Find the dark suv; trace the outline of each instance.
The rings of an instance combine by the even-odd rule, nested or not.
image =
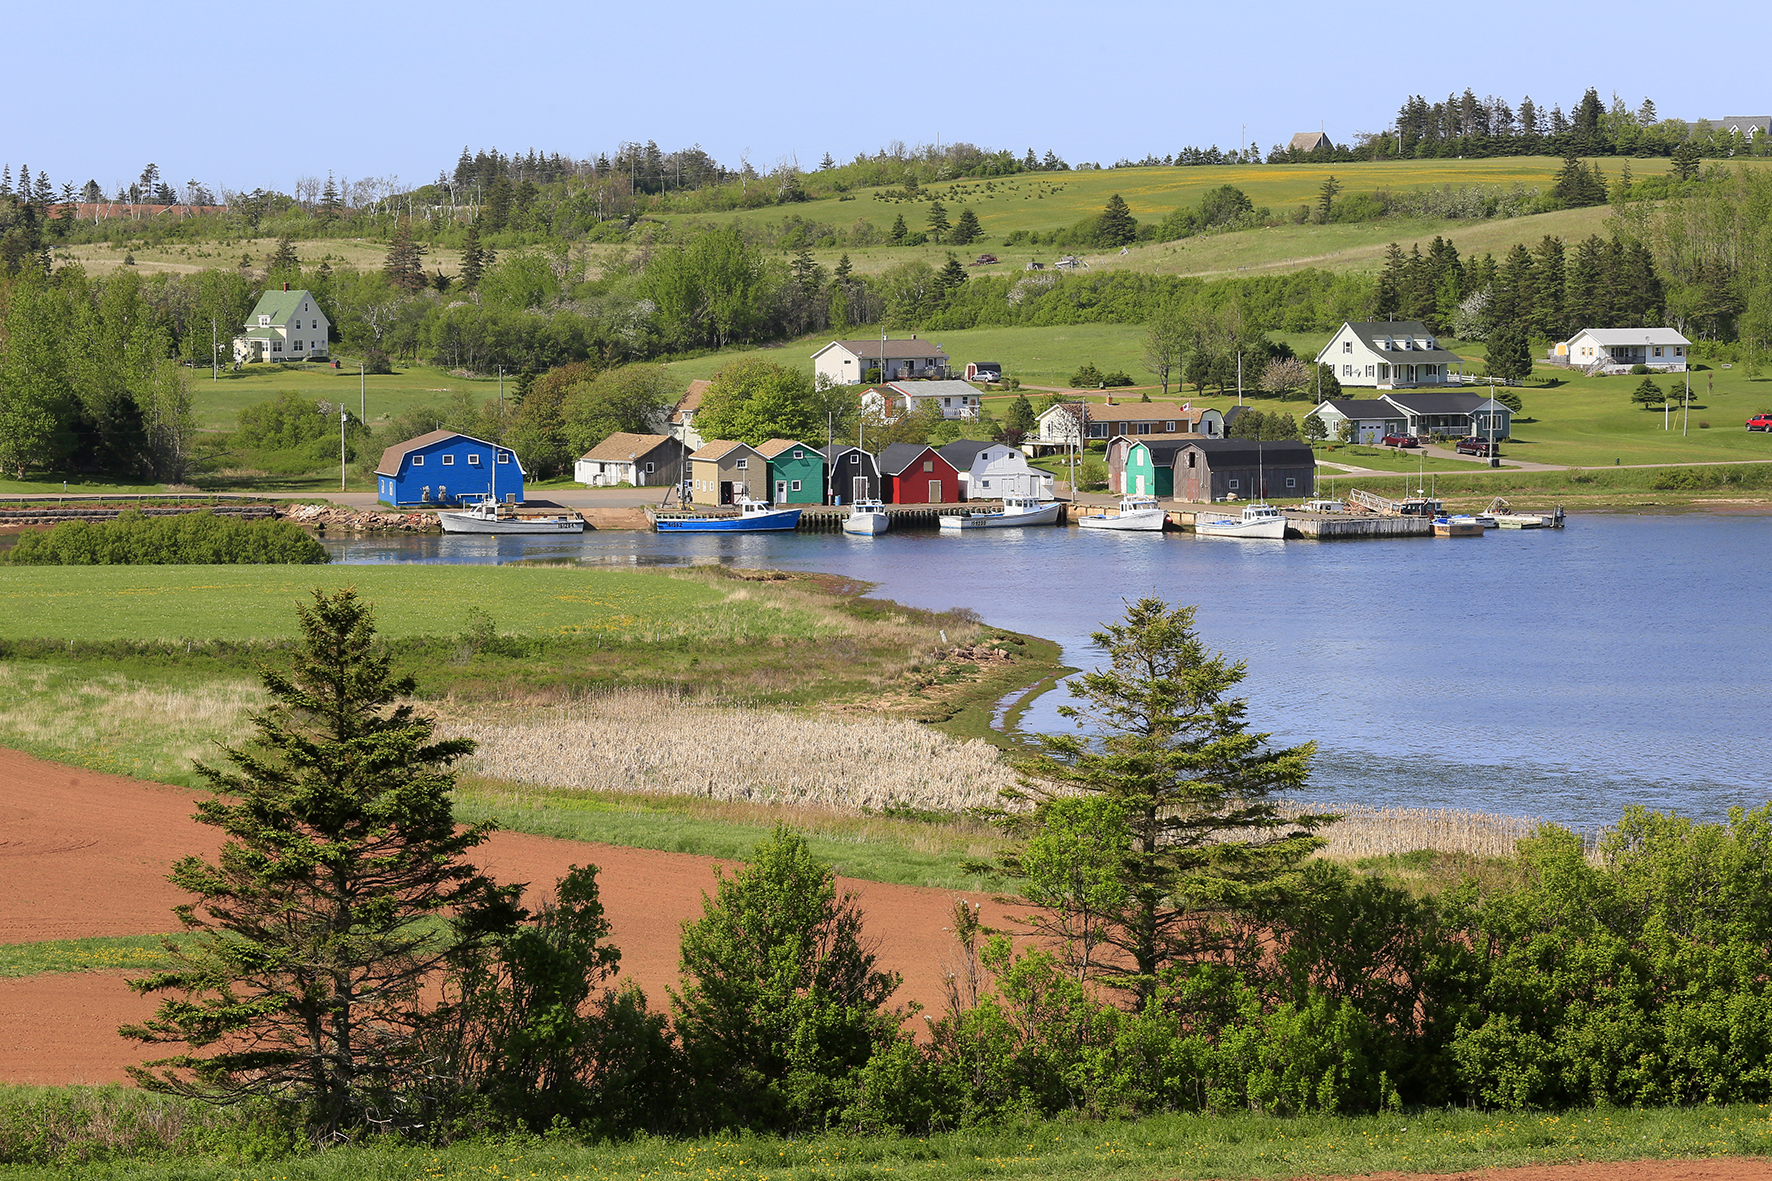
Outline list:
[[[1457,443],[1455,448],[1458,453],[1479,456],[1488,456],[1499,455],[1499,445],[1487,439],[1472,437],[1462,439]]]

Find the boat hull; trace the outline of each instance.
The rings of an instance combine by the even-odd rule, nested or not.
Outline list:
[[[851,514],[843,520],[842,531],[848,534],[866,536],[873,536],[887,532],[890,527],[890,518],[884,513],[863,512]]]
[[[1116,531],[1162,531],[1166,524],[1166,514],[1162,509],[1123,513],[1116,516],[1094,515],[1079,517],[1076,523],[1083,528]]]
[[[719,533],[740,532],[789,531],[797,528],[802,510],[797,508],[777,512],[750,514],[740,517],[660,518],[655,521],[655,529],[659,532],[715,532]]]
[[[1009,515],[1002,513],[978,513],[963,515],[945,515],[940,517],[938,523],[941,530],[967,530],[989,528],[1015,528],[1029,526],[1045,526],[1055,524],[1061,508],[1060,504],[1054,503],[1034,511]]]
[[[1482,536],[1484,532],[1483,525],[1472,518],[1464,520],[1436,520],[1433,525],[1435,536],[1452,537]]]
[[[444,533],[480,534],[578,534],[585,530],[585,521],[580,518],[514,519],[488,520],[457,513],[439,513],[438,517]]]
[[[1198,536],[1243,539],[1261,539],[1284,540],[1286,524],[1284,518],[1274,518],[1257,521],[1247,521],[1236,519],[1227,519],[1211,521],[1196,521],[1195,530]]]

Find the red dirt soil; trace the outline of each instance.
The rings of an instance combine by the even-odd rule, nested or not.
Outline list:
[[[188,853],[214,857],[220,845],[218,832],[191,820],[199,792],[40,761],[22,753],[0,752],[0,943],[161,932],[177,929],[170,909],[188,898],[165,880],[171,861]],[[476,860],[498,880],[527,882],[545,891],[572,865],[594,863],[624,977],[636,980],[658,1008],[668,1003],[667,989],[676,984],[680,923],[701,913],[702,894],[715,888],[714,859],[499,832],[477,851]],[[116,1025],[147,1015],[153,1004],[126,991],[123,973],[88,972],[0,980],[0,1081],[40,1083],[125,1081],[124,1065],[142,1060],[145,1048],[116,1037]],[[944,929],[957,893],[842,879],[839,886],[859,894],[881,966],[902,973],[906,981],[893,1001],[940,1005],[943,961],[952,945]],[[1002,911],[977,896],[986,905],[988,922],[1000,922]]]
[[[0,749],[0,943],[158,932],[174,928],[170,908],[187,898],[165,881],[171,860],[192,853],[212,857],[220,846],[216,831],[191,821],[197,792],[37,760]],[[479,863],[497,878],[549,886],[572,864],[597,863],[602,896],[626,977],[634,978],[661,1007],[676,976],[680,923],[700,913],[701,896],[715,885],[714,859],[498,832],[480,851]],[[117,1025],[149,1016],[155,1002],[127,991],[122,972],[82,972],[0,980],[0,1081],[46,1085],[127,1081],[123,1066],[143,1060],[144,1048],[116,1037]],[[902,972],[906,982],[894,1000],[940,1004],[943,959],[951,946],[945,927],[956,894],[843,879],[841,885],[860,894],[882,967]],[[1489,1170],[1456,1174],[1467,1181],[1758,1181],[1772,1175],[1767,1161],[1724,1159],[1581,1164]],[[1401,1181],[1416,1174],[1369,1174],[1367,1181]],[[1003,920],[1002,908],[984,902],[989,923]]]

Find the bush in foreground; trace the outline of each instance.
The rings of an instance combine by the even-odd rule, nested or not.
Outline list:
[[[254,521],[218,516],[209,511],[153,518],[131,508],[109,522],[66,521],[43,533],[24,533],[7,559],[17,565],[211,564],[321,564],[331,559],[319,541],[292,523],[279,521]]]

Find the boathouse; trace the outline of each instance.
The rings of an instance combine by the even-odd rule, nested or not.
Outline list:
[[[728,505],[736,503],[741,496],[748,495],[751,500],[767,500],[767,461],[758,450],[741,442],[712,439],[690,455],[691,483],[690,500],[699,505]]]
[[[376,469],[379,502],[390,506],[455,505],[493,495],[502,503],[523,503],[525,473],[514,451],[455,431],[435,430],[385,449]]]
[[[880,499],[893,504],[935,504],[957,502],[963,498],[958,472],[934,447],[924,444],[897,443],[888,445],[880,454],[879,463],[884,494]]]
[[[825,448],[823,452],[827,466],[827,491],[833,504],[850,504],[859,499],[881,499],[882,494],[880,470],[875,456],[857,446],[836,444]]]
[[[1236,438],[1182,441],[1177,447],[1172,470],[1173,488],[1181,498],[1191,502],[1215,502],[1234,498],[1238,500],[1308,498],[1315,493],[1315,457],[1310,445],[1296,441],[1260,441]]]
[[[772,504],[823,504],[825,497],[825,460],[821,449],[800,441],[779,438],[767,441],[757,448],[766,461]]]

